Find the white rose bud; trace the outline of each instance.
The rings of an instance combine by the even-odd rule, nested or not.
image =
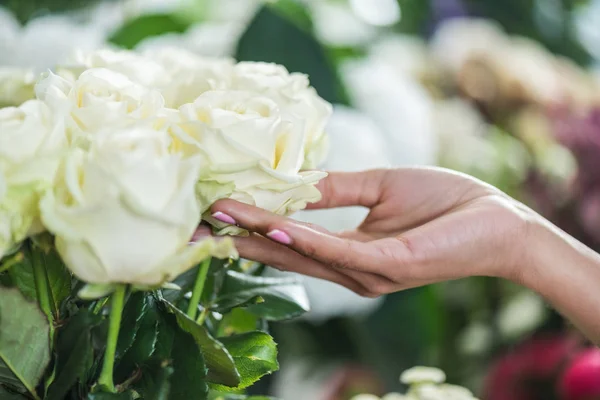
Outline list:
[[[308,77],[299,73],[289,73],[285,67],[276,64],[257,62],[241,62],[235,66],[231,88],[235,90],[241,90],[253,92],[269,98],[276,102],[280,109],[283,118],[302,128],[305,136],[304,156],[303,169],[314,169],[324,159],[327,149],[327,137],[325,133],[325,127],[332,112],[332,106],[320,97],[314,88],[310,87]]]
[[[66,139],[62,119],[54,115],[45,104],[37,100],[30,100],[17,107],[0,108],[0,259],[9,248],[26,238],[30,234],[36,233],[42,230],[38,220],[39,214],[37,203],[41,194],[51,186],[59,163],[59,158],[66,148]]]
[[[36,85],[36,91],[37,97],[44,101],[56,112],[65,112],[69,114],[68,123],[68,131],[71,142],[82,140],[87,143],[90,139],[90,134],[110,126],[123,126],[134,122],[147,121],[150,126],[162,124],[165,116],[164,100],[158,91],[149,89],[130,80],[123,74],[102,68],[88,69],[80,75],[76,81],[72,82],[50,72]]]
[[[260,207],[282,215],[286,215],[305,207],[308,202],[318,201],[321,193],[313,186],[327,174],[320,172],[300,172],[304,157],[304,130],[290,122],[282,120],[278,105],[271,100],[248,92],[228,91],[212,91],[202,95],[193,103],[180,108],[181,122],[175,128],[176,137],[191,154],[202,154],[205,158],[209,169],[202,176],[197,188],[199,196],[208,205],[221,197],[227,197]],[[241,233],[238,229],[230,227],[221,233]],[[212,219],[207,219],[218,227],[225,227]],[[224,191],[229,188],[230,196]],[[221,189],[220,194],[214,189]]]
[[[57,177],[54,189],[41,200],[40,207],[43,222],[56,237],[56,246],[62,258],[77,277],[91,284],[107,284],[126,283],[149,286],[159,285],[172,279],[207,257],[236,257],[236,252],[230,239],[217,242],[209,238],[192,246],[188,244],[200,220],[200,213],[194,189],[199,173],[200,162],[197,157],[184,158],[179,154],[169,152],[170,139],[165,132],[139,127],[121,130],[109,130],[97,133],[88,152],[76,148],[64,161]]]
[[[163,95],[168,107],[177,108],[187,103],[192,103],[199,96],[206,91],[226,88],[230,83],[233,71],[233,60],[218,58],[202,57],[185,50],[174,48],[163,48],[161,49],[147,51],[146,55],[150,58],[157,61],[167,71],[168,79],[164,85],[158,87]]]
[[[13,106],[18,106],[26,101],[35,98],[34,87],[36,76],[32,70],[8,67],[0,67],[0,107]]]

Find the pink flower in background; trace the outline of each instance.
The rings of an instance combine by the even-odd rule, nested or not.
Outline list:
[[[561,379],[559,388],[561,395],[561,399],[568,400],[600,400],[600,348],[591,348],[581,353],[574,358],[567,367]]]
[[[554,383],[562,368],[569,358],[579,350],[579,339],[564,335],[554,335],[536,337],[524,342],[499,359],[492,368],[485,385],[483,398],[487,400],[548,400],[553,394]]]

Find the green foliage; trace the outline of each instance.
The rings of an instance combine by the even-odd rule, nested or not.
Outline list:
[[[17,390],[29,392],[33,397],[37,398],[36,388],[41,381],[45,370],[50,361],[49,334],[50,330],[47,320],[34,303],[29,302],[17,289],[0,288],[0,386],[5,385]]]
[[[93,314],[86,310],[81,310],[67,322],[63,329],[59,331],[56,345],[54,350],[56,354],[55,378],[49,387],[47,395],[47,400],[63,400],[77,382],[85,382],[88,375],[88,370],[93,361],[94,354],[92,344],[92,330],[102,322],[101,317]]]
[[[215,311],[226,312],[236,307],[245,307],[247,311],[268,320],[282,320],[294,318],[309,310],[308,298],[300,282],[294,279],[290,279],[255,277],[232,271],[228,271],[221,289],[212,307]]]
[[[277,347],[272,337],[266,333],[262,332],[249,332],[220,339],[234,359],[236,368],[241,376],[240,383],[236,389],[243,389],[249,387],[263,376],[278,370],[279,366],[277,359]]]
[[[117,31],[110,37],[109,41],[119,46],[129,49],[133,48],[144,39],[150,37],[172,32],[181,33],[186,31],[190,24],[190,22],[181,18],[180,16],[173,14],[153,14],[151,15],[144,15],[128,22]]]

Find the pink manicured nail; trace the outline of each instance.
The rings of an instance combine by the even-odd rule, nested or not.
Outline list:
[[[267,236],[273,240],[280,243],[288,245],[292,243],[292,240],[290,236],[286,233],[280,230],[276,229],[267,233]]]
[[[214,213],[213,212],[212,217],[222,222],[229,224],[234,225],[237,223],[234,218],[233,218],[227,214],[226,214],[222,212],[218,211]]]

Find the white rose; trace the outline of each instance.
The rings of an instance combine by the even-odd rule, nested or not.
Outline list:
[[[307,76],[299,73],[289,73],[285,67],[276,64],[257,62],[240,62],[235,67],[232,82],[230,87],[235,90],[240,90],[253,92],[269,98],[276,102],[280,109],[282,118],[291,122],[302,129],[305,137],[305,161],[303,167],[307,169],[315,168],[321,162],[325,155],[324,146],[327,146],[325,131],[325,127],[332,112],[332,106],[320,97],[315,89],[311,87]]]
[[[199,195],[209,203],[220,197],[229,197],[284,215],[305,207],[307,203],[320,200],[320,193],[313,185],[326,175],[321,172],[300,172],[304,157],[304,129],[282,119],[279,108],[272,100],[248,92],[228,91],[211,91],[203,94],[192,104],[183,105],[180,109],[181,122],[175,129],[178,140],[187,145],[189,151],[203,154],[207,161],[208,167],[198,186]],[[215,186],[230,189],[231,195],[214,193]],[[208,218],[211,223],[221,226],[218,222]]]
[[[44,104],[37,100],[30,100],[17,107],[0,108],[0,259],[10,247],[25,239],[28,235],[42,231],[37,204],[39,197],[52,183],[59,161],[59,157],[66,147],[64,127],[60,118],[56,118]]]
[[[0,67],[0,107],[11,106],[17,106],[28,100],[35,98],[34,87],[36,76],[32,70],[8,67]]]
[[[168,81],[163,85],[159,87],[168,107],[177,108],[186,103],[191,103],[204,92],[216,89],[223,89],[229,85],[233,68],[233,61],[226,59],[202,57],[185,50],[174,48],[163,48],[145,52],[146,56],[156,61],[164,67],[168,74]]]
[[[208,256],[227,257],[236,255],[231,240],[217,242],[208,239],[195,245],[188,244],[200,220],[200,212],[194,189],[198,177],[200,164],[198,157],[184,157],[168,152],[170,140],[165,132],[139,127],[119,131],[111,130],[100,132],[95,136],[88,152],[76,148],[65,160],[57,177],[54,189],[41,200],[40,207],[43,222],[56,237],[56,246],[66,264],[79,279],[95,284],[130,283],[140,285],[158,285],[172,279]]]
[[[103,129],[108,126],[122,126],[136,121],[145,120],[149,125],[160,124],[165,115],[164,100],[158,91],[149,89],[139,84],[133,82],[123,74],[102,68],[88,69],[80,75],[76,81],[72,82],[50,72],[36,85],[36,93],[38,97],[48,104],[57,112],[68,112],[70,116],[68,120],[68,131],[71,141],[75,141],[78,135],[89,140],[89,134]]]
[[[65,63],[56,68],[59,75],[71,80],[76,80],[84,71],[94,68],[103,68],[123,74],[132,81],[148,87],[155,87],[165,85],[168,79],[166,70],[162,65],[150,58],[132,51],[124,50],[102,49],[91,53],[77,52]]]
[[[41,157],[54,156],[66,147],[66,138],[62,118],[53,114],[51,110],[42,102],[38,100],[30,100],[17,107],[0,108],[0,167],[6,169],[17,167],[21,168],[20,164],[34,162]]]

